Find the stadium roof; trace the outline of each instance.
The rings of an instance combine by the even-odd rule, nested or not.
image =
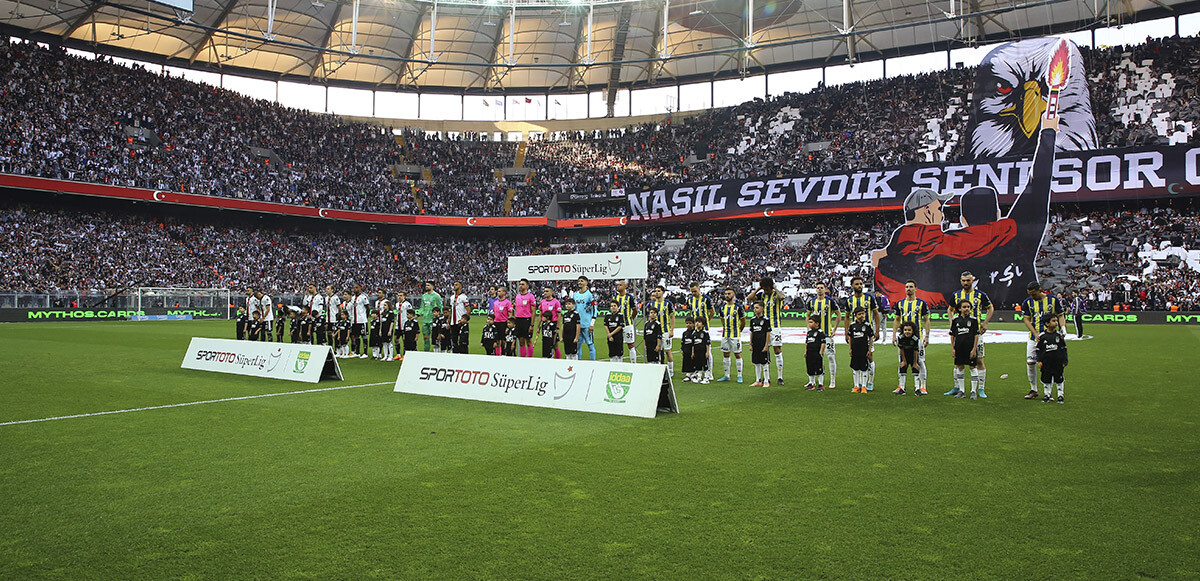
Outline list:
[[[269,78],[371,87],[456,92],[568,91],[702,79],[819,64],[840,64],[865,55],[913,54],[947,46],[968,46],[987,39],[1035,35],[1087,26],[1107,17],[1129,21],[1145,10],[1165,14],[1196,3],[1179,0],[1123,0],[1119,3],[1067,0],[753,0],[751,13],[746,0],[601,0],[243,0],[162,0],[194,5],[190,11],[140,0],[0,0],[0,22],[12,27],[62,38],[68,45],[99,44],[93,51],[133,51],[167,64],[244,72]]]

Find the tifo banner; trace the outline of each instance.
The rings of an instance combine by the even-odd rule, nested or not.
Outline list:
[[[678,409],[665,365],[620,363],[555,359],[519,358],[445,353],[411,352],[406,354],[394,388],[395,392],[599,413],[651,418],[660,410],[678,413]]]
[[[901,209],[905,198],[913,189],[926,188],[958,196],[979,185],[995,188],[1000,205],[1010,204],[1026,186],[1033,163],[1031,158],[1012,157],[955,163],[933,163],[848,172],[790,176],[764,175],[740,180],[685,183],[661,189],[628,193],[629,222],[692,221]],[[1054,164],[1051,192],[1055,203],[1200,195],[1200,148],[1179,145],[1064,152],[1059,154]]]
[[[990,111],[988,102],[976,103],[978,126],[1008,123],[1006,131],[1020,129],[1021,135],[1003,138],[989,137],[985,148],[992,153],[1025,152],[1024,137],[1032,138],[1033,158],[1006,211],[1002,213],[1000,192],[1008,190],[996,184],[978,183],[963,191],[952,184],[916,185],[906,196],[902,207],[905,224],[895,229],[885,247],[871,251],[875,288],[896,303],[906,296],[906,284],[914,284],[916,296],[936,307],[951,303],[964,278],[974,276],[974,287],[985,292],[994,304],[1009,305],[1025,299],[1027,285],[1038,283],[1035,261],[1050,220],[1050,203],[1057,187],[1077,196],[1082,188],[1090,192],[1106,192],[1121,186],[1127,189],[1166,189],[1166,178],[1188,181],[1187,157],[1193,158],[1193,175],[1198,148],[1185,150],[1183,164],[1168,163],[1164,168],[1162,155],[1132,154],[1124,158],[1108,155],[1079,158],[1058,158],[1060,140],[1074,146],[1087,139],[1086,135],[1063,136],[1071,132],[1088,132],[1090,111],[1072,111],[1070,107],[1087,98],[1079,50],[1065,40],[1055,40],[1048,46],[1034,50],[993,51],[985,68],[998,69],[989,83],[1008,88],[1014,73],[1029,93],[1018,113],[1016,104]],[[958,195],[960,219],[956,225],[945,224],[944,205]],[[1064,183],[1061,171],[1073,173]],[[1074,115],[1075,125],[1068,124],[1068,115]],[[1020,117],[1014,126],[1011,117]],[[1043,102],[1042,86],[1047,92]]]
[[[267,342],[258,342],[211,338],[193,337],[187,350],[181,368],[188,369],[314,383],[324,379],[342,380],[343,376],[329,346]]]
[[[129,309],[85,308],[78,309],[64,308],[2,308],[0,312],[0,322],[77,321],[160,320],[153,317],[163,316],[172,317],[174,321],[181,317],[196,319],[223,319],[226,315],[225,311],[216,309],[158,308]]]
[[[648,279],[648,253],[644,251],[636,252],[631,251],[616,253],[591,253],[558,255],[510,256],[508,260],[508,281],[515,281],[525,278],[533,280],[574,280],[583,275],[591,279]]]

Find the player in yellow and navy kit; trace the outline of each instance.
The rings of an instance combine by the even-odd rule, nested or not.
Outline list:
[[[874,343],[879,340],[882,324],[882,317],[879,305],[874,295],[864,292],[864,279],[860,276],[854,276],[851,281],[852,295],[847,298],[847,312],[852,312],[858,308],[863,308],[867,315],[867,322],[872,325],[875,335],[870,344],[870,353],[874,351]],[[873,383],[875,376],[875,363],[873,360],[869,362],[867,391],[873,391]],[[847,316],[846,327],[847,339],[849,336],[849,324],[853,320]]]
[[[735,290],[731,287],[727,287],[724,292],[725,301],[719,309],[723,335],[721,346],[725,372],[722,378],[717,379],[718,382],[729,382],[731,375],[731,353],[736,362],[737,382],[743,383],[743,367],[741,333],[746,325],[744,307],[736,298]]]
[[[828,297],[828,286],[822,282],[816,283],[817,297],[806,302],[806,317],[817,317],[818,327],[826,337],[825,355],[828,363],[827,373],[829,380],[828,389],[836,389],[837,364],[836,366],[835,331],[843,326],[843,313],[835,299]]]
[[[637,334],[636,321],[638,307],[636,299],[627,292],[627,283],[624,279],[616,283],[617,295],[611,300],[617,303],[620,313],[624,318],[625,323],[622,338],[628,351],[629,361],[637,364],[637,355],[635,343]]]
[[[673,376],[674,362],[672,352],[672,342],[674,330],[675,318],[674,308],[670,301],[666,299],[666,290],[664,286],[658,284],[653,292],[645,310],[653,309],[658,312],[658,318],[662,326],[662,350],[668,370],[668,375]]]
[[[710,299],[700,292],[699,283],[693,282],[689,285],[690,293],[687,302],[690,313],[696,321],[697,325],[705,334],[709,334],[709,321],[717,315]],[[711,347],[707,347],[707,366],[704,378],[711,381],[713,377],[713,364]]]
[[[773,349],[777,369],[778,385],[784,385],[783,377],[784,361],[782,351],[782,314],[784,303],[782,295],[776,288],[773,279],[765,277],[760,280],[759,289],[749,297],[764,303],[764,316],[771,325],[770,336],[770,345]]]
[[[971,367],[971,379],[972,391],[978,390],[979,398],[987,398],[984,390],[986,381],[985,350],[985,335],[987,331],[988,324],[994,313],[994,306],[987,294],[975,288],[975,278],[971,272],[967,271],[960,274],[961,289],[953,294],[948,314],[951,321],[957,314],[954,306],[965,300],[971,304],[971,316],[979,321],[979,336],[978,340],[976,364]]]
[[[896,317],[893,327],[893,338],[892,343],[898,347],[898,361],[902,369],[905,365],[904,353],[899,349],[899,340],[901,336],[901,324],[911,322],[916,326],[913,335],[917,341],[917,347],[914,351],[914,359],[911,363],[915,363],[919,371],[915,379],[914,392],[918,395],[926,395],[926,377],[925,350],[929,343],[930,327],[930,310],[927,302],[920,298],[916,297],[916,282],[910,279],[905,282],[906,297],[895,304]],[[902,372],[899,376],[899,386],[893,393],[904,396],[904,376]]]
[[[1038,395],[1037,386],[1038,373],[1036,351],[1038,338],[1047,331],[1047,321],[1052,318],[1057,319],[1057,329],[1060,334],[1065,326],[1065,312],[1061,300],[1057,297],[1046,294],[1039,283],[1035,281],[1027,285],[1028,298],[1021,303],[1022,311],[1022,319],[1029,333],[1027,341],[1027,373],[1030,386],[1030,390],[1025,399],[1036,399]]]

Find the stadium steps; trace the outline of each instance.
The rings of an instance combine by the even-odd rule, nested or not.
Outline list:
[[[412,193],[418,209],[418,213],[424,214],[423,201],[416,183],[414,182],[412,186]],[[433,178],[431,170],[427,168],[423,168],[421,174],[421,179],[430,184],[433,184]]]
[[[523,168],[527,150],[527,142],[521,140],[518,144],[513,168]]]

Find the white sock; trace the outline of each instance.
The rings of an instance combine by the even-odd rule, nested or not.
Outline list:
[[[632,363],[637,363],[637,355],[635,347],[630,347],[628,350],[629,361]]]
[[[621,362],[622,360],[623,359],[619,356],[612,356],[614,357],[610,357],[610,362]]]
[[[725,373],[725,377],[729,377],[731,373],[731,358],[728,354],[723,357],[723,361]]]
[[[965,370],[955,369],[954,372],[954,385],[957,390],[963,391],[965,376]]]
[[[869,385],[873,385],[873,381],[875,374],[875,365],[874,361],[870,361],[868,366],[866,382]]]
[[[828,361],[827,370],[830,388],[836,385],[836,378],[837,370],[836,355],[833,348],[829,347],[826,356]]]
[[[736,366],[737,377],[742,377],[743,373],[744,364],[743,359],[739,358],[735,358]]]
[[[713,359],[711,351],[707,353],[707,366],[704,372],[705,376],[711,379],[713,372]]]
[[[1051,395],[1053,382],[1049,382],[1051,383],[1045,383],[1044,386],[1044,392],[1045,396],[1049,397]]]
[[[1065,381],[1063,382],[1059,382],[1056,384],[1057,388],[1057,394],[1060,398],[1064,396],[1064,387]]]
[[[898,386],[902,389],[906,387],[907,383],[907,374],[901,370],[898,374]],[[915,387],[915,382],[914,385]]]
[[[755,383],[762,383],[762,364],[754,364]]]
[[[986,375],[986,369],[982,369],[977,371],[977,379],[978,387],[981,391],[985,389]]]
[[[1027,364],[1027,374],[1029,382],[1030,388],[1033,391],[1037,392],[1037,369],[1036,364]]]
[[[972,392],[976,391],[978,386],[978,371],[974,368],[970,368],[970,374],[971,388]]]
[[[781,351],[780,353],[775,353],[775,360],[777,372],[777,377],[782,378],[784,365],[783,355]]]

